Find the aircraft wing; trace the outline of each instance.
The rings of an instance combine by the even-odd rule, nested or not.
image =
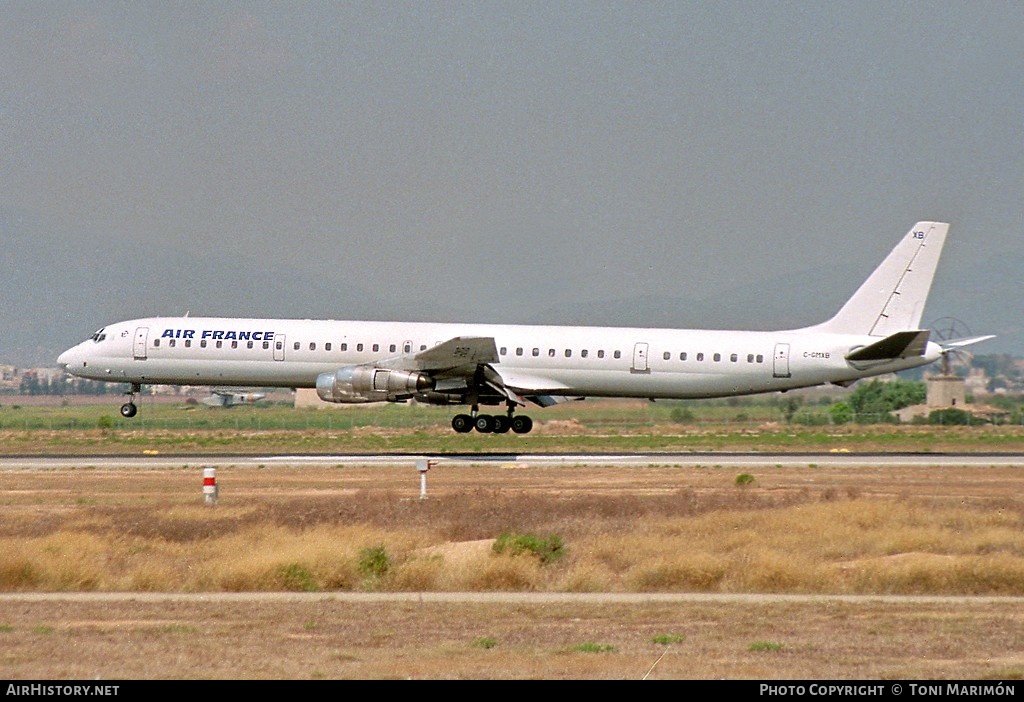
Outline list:
[[[478,382],[492,393],[520,405],[530,402],[546,407],[573,398],[563,395],[570,388],[563,383],[541,376],[494,368],[499,360],[494,337],[455,337],[418,353],[402,355],[382,360],[374,365],[383,368],[431,373],[437,379],[436,390],[443,392],[458,392],[466,389],[471,382]]]
[[[402,370],[430,371],[436,374],[463,369],[467,372],[473,372],[477,366],[499,361],[494,337],[455,337],[418,353],[403,355],[381,360],[374,365],[379,367]]]

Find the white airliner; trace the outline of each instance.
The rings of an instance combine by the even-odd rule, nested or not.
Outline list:
[[[144,318],[110,324],[59,356],[58,362],[67,372],[84,378],[130,384],[129,399],[120,409],[125,418],[137,414],[134,398],[144,384],[170,384],[312,388],[328,403],[355,403],[414,400],[427,403],[468,405],[471,409],[452,418],[452,428],[458,432],[529,433],[533,420],[515,410],[530,403],[545,407],[567,400],[595,397],[678,399],[736,396],[831,384],[847,387],[858,380],[933,363],[951,348],[987,339],[992,335],[935,343],[919,325],[949,225],[939,222],[918,222],[830,320],[810,327],[777,331],[697,330],[651,328],[272,319],[171,317]],[[505,406],[502,414],[479,413],[480,406]]]

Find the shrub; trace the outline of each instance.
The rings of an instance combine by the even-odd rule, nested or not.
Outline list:
[[[499,535],[492,548],[494,552],[499,554],[506,553],[513,555],[524,553],[529,553],[537,557],[543,565],[561,557],[564,553],[562,538],[554,534],[543,539],[532,534],[514,534],[506,532]]]
[[[748,473],[742,473],[736,477],[735,482],[736,486],[743,487],[754,484],[755,480],[754,476]]]
[[[362,548],[359,553],[358,564],[358,570],[362,575],[372,577],[382,577],[390,571],[392,564],[391,560],[383,544],[377,546]]]
[[[968,425],[972,424],[972,416],[967,412],[963,410],[955,408],[947,408],[934,410],[928,414],[928,420],[929,424],[947,425]]]
[[[653,643],[664,645],[669,645],[675,643],[680,643],[685,640],[685,636],[681,635],[659,635],[652,638]]]
[[[309,570],[303,566],[298,564],[289,564],[278,567],[276,575],[281,587],[287,591],[298,591],[313,592],[319,590],[315,578]]]
[[[670,419],[676,423],[689,423],[694,421],[695,417],[694,413],[689,408],[681,407],[674,407],[670,413]]]

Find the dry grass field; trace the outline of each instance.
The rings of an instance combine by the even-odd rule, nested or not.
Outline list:
[[[70,470],[0,470],[0,677],[8,679],[491,679],[1020,680],[1024,675],[1024,466],[884,467],[867,458],[856,467],[798,466],[736,470],[709,461],[636,467],[510,463],[439,465],[428,475],[428,499],[421,501],[419,477],[413,466],[227,466],[217,470],[217,505],[204,503],[200,464],[160,469],[102,469],[85,460]],[[494,549],[501,536],[535,537],[545,548]]]

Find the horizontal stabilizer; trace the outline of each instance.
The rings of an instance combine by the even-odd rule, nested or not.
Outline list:
[[[995,335],[985,335],[981,336],[953,340],[943,341],[942,340],[941,345],[944,350],[959,348],[990,339],[995,337]]]
[[[930,330],[909,330],[895,333],[867,346],[858,348],[845,356],[848,361],[875,361],[920,356],[924,354],[930,334]]]

